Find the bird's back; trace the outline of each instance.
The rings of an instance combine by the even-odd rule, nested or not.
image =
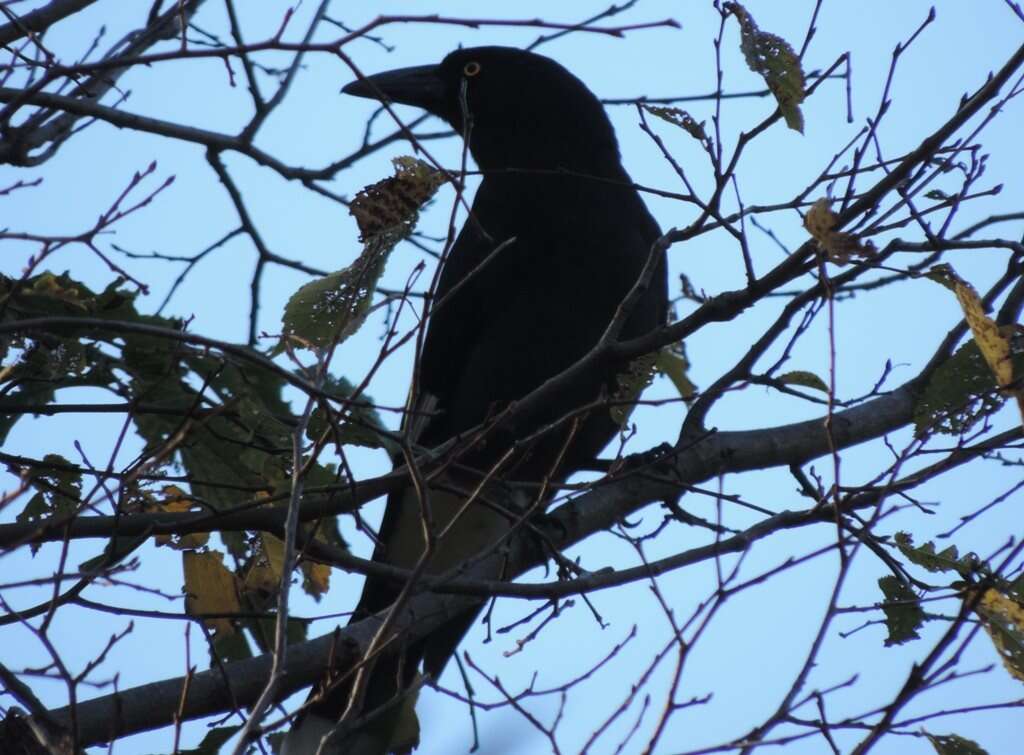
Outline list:
[[[486,176],[477,193],[470,215],[444,267],[437,294],[439,300],[461,281],[457,290],[431,317],[420,369],[420,389],[436,397],[440,413],[424,430],[422,444],[433,447],[476,426],[583,358],[598,342],[626,294],[637,279],[660,232],[620,165],[614,178],[539,173],[506,173]],[[623,364],[589,374],[548,403],[547,411],[515,422],[515,436],[524,437],[570,410],[595,401]],[[627,320],[620,337],[629,338],[654,329],[665,321],[666,297],[664,271],[656,271],[649,288]],[[607,409],[593,411],[574,463],[562,468],[567,473],[600,450],[616,432]],[[514,438],[506,438],[506,443],[492,443],[467,453],[483,462],[497,458]],[[537,475],[526,470],[520,472],[528,481]]]

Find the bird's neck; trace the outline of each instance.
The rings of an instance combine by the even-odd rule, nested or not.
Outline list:
[[[628,175],[617,161],[613,164],[588,164],[576,169],[549,163],[536,168],[504,168],[483,170],[484,177],[473,201],[472,215],[487,235],[499,241],[522,234],[524,230],[518,223],[523,220],[551,229],[565,229],[585,216],[591,224],[615,223],[615,217],[594,217],[593,208],[600,206],[626,207],[636,200],[636,192]]]
[[[474,160],[486,180],[511,187],[518,191],[533,191],[544,193],[565,191],[567,185],[590,182],[607,183],[620,183],[630,181],[623,168],[617,151],[611,150],[561,151],[556,154],[541,154],[511,149],[498,155],[489,154]]]
[[[587,129],[578,127],[575,121],[559,121],[555,123],[536,122],[524,119],[507,123],[504,127],[492,125],[471,131],[469,140],[471,152],[477,165],[485,172],[531,172],[535,174],[569,173],[610,178],[621,173],[619,150],[613,132],[605,119],[600,122],[600,126]]]

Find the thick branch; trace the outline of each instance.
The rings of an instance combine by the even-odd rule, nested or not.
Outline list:
[[[6,45],[23,37],[28,33],[37,33],[45,30],[55,23],[68,16],[73,14],[97,1],[95,0],[53,0],[46,5],[30,12],[0,27],[0,46]]]
[[[650,502],[677,495],[679,490],[721,474],[803,462],[831,452],[830,440],[821,419],[766,429],[712,433],[693,445],[678,449],[666,475],[654,477],[633,475],[601,485],[552,512],[554,544],[563,549],[609,527]],[[185,679],[179,678],[146,685],[78,704],[76,710],[81,743],[90,744],[172,723]],[[251,703],[259,695],[271,665],[271,657],[267,655],[227,665],[226,676],[218,669],[194,674],[189,681],[189,696],[180,710],[187,720],[227,710],[233,697],[239,704]],[[916,384],[910,383],[887,395],[836,414],[833,418],[831,442],[839,449],[872,439],[906,424],[912,416]],[[287,672],[281,691],[284,695],[314,682],[321,674],[334,645],[335,658],[342,664],[358,656],[352,650],[365,647],[376,631],[378,619],[369,619],[289,649]],[[478,603],[482,598],[450,594],[426,593],[414,597],[397,618],[396,630],[409,642],[428,635],[447,618]],[[538,564],[537,557],[521,550],[513,555],[513,574],[519,575]],[[508,555],[502,552],[485,557],[462,575],[469,577],[492,573],[491,559],[506,559]],[[52,712],[57,721],[70,722],[70,711],[66,708]],[[280,509],[266,515],[285,516]]]

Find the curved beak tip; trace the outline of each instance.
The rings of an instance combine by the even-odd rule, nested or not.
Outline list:
[[[366,84],[366,81],[357,79],[345,85],[341,88],[340,93],[356,96],[368,97],[372,97],[373,93]]]

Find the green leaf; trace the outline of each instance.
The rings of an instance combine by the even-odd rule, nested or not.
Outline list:
[[[973,741],[954,734],[940,735],[935,735],[925,732],[925,735],[931,743],[938,755],[988,755],[987,751]]]
[[[67,459],[57,454],[47,454],[43,459],[44,467],[34,467],[29,470],[27,476],[28,483],[38,491],[18,515],[17,521],[22,522],[37,521],[54,515],[74,512],[81,499],[81,475]]]
[[[196,748],[177,751],[183,755],[217,755],[220,751],[223,745],[241,729],[241,726],[227,726],[225,727],[218,727],[210,729]]]
[[[353,445],[370,448],[384,448],[391,452],[397,451],[397,446],[388,438],[375,431],[387,429],[375,408],[371,397],[364,393],[356,400],[350,403],[346,411],[340,416],[335,416],[333,428],[322,406],[318,406],[311,415],[306,434],[310,440],[316,441],[326,432],[330,432],[330,439],[337,445]],[[324,386],[325,391],[342,400],[350,399],[356,387],[344,377],[328,379]]]
[[[998,391],[995,379],[976,342],[972,340],[962,346],[932,374],[914,409],[915,432],[920,436],[932,430],[951,435],[958,435],[969,431],[978,421],[992,414],[1002,406],[1005,396]]]
[[[637,358],[630,362],[625,371],[616,375],[617,390],[611,398],[610,414],[614,422],[621,427],[625,426],[643,390],[652,382],[655,373],[657,358],[657,353],[651,353]]]
[[[881,604],[889,634],[885,641],[887,647],[920,638],[916,630],[923,624],[925,617],[917,596],[909,587],[892,574],[877,580],[886,600]]]
[[[698,387],[688,378],[688,371],[690,364],[682,350],[677,351],[667,347],[657,353],[655,365],[659,372],[669,378],[675,387],[681,398],[688,400],[694,396]]]
[[[681,345],[674,347],[666,347],[657,352],[645,355],[634,360],[629,364],[627,370],[616,376],[618,389],[612,397],[613,405],[610,410],[612,418],[620,427],[624,427],[644,389],[650,385],[656,373],[664,374],[671,380],[682,399],[688,400],[695,395],[697,388],[688,378],[687,371],[690,366]]]
[[[417,748],[420,742],[420,733],[421,729],[415,708],[419,693],[419,687],[413,693],[405,697],[395,715],[394,723],[387,749],[388,752],[405,753],[410,753]]]
[[[776,100],[787,125],[792,129],[803,133],[804,120],[799,106],[805,99],[804,77],[799,59],[791,46],[782,37],[759,30],[751,16],[738,2],[724,3],[723,8],[737,17],[741,30],[741,49],[748,65],[752,70],[762,76]]]
[[[913,545],[912,536],[904,532],[897,532],[894,538],[896,544],[900,551],[912,562],[932,572],[946,572],[953,571],[966,578],[975,573],[981,568],[981,562],[975,554],[969,553],[961,558],[955,546],[951,546],[937,553],[934,543],[930,541],[919,547]]]
[[[233,633],[214,637],[211,650],[211,662],[215,657],[217,662],[230,662],[243,660],[253,657],[252,649],[244,634],[240,631]],[[239,619],[239,627],[245,627],[245,621]]]
[[[287,487],[291,470],[291,431],[296,419],[282,396],[285,379],[236,356],[185,351],[166,339],[126,337],[123,351],[131,394],[139,399],[182,409],[180,414],[137,414],[136,426],[150,449],[158,450],[185,428],[188,442],[177,444],[179,456],[191,480],[191,492],[215,509],[236,505],[258,493],[273,493]],[[236,556],[244,552],[244,545],[236,536],[226,536],[225,541]],[[207,413],[200,419],[184,424],[187,411],[193,407]],[[201,393],[195,386],[204,386]],[[262,358],[256,351],[252,356]]]
[[[703,122],[697,123],[687,111],[673,107],[643,105],[644,110],[658,118],[683,129],[694,138],[705,143],[708,139],[703,127]]]
[[[131,416],[150,453],[160,453],[170,442],[193,481],[191,491],[214,509],[235,504],[261,491],[272,492],[280,488],[290,475],[291,433],[296,417],[282,397],[285,379],[257,365],[264,356],[252,350],[253,360],[194,349],[172,338],[98,328],[70,329],[46,333],[45,339],[25,336],[11,344],[22,353],[2,372],[3,380],[15,383],[3,386],[6,397],[0,404],[0,439],[26,411],[23,407],[50,403],[61,387],[102,386],[126,400],[158,405],[173,412],[139,412]],[[135,309],[135,293],[123,291],[118,278],[98,294],[66,275],[47,273],[22,281],[0,275],[0,299],[8,301],[7,317],[34,318],[50,315],[99,317],[180,330],[180,321],[141,315]],[[54,501],[42,496],[32,499],[24,515],[31,520],[54,512]],[[236,535],[228,535],[235,553],[245,550]],[[163,455],[164,463],[173,463],[174,456]],[[185,438],[171,441],[181,432]]]
[[[384,269],[387,257],[394,245],[373,244],[349,267],[303,285],[288,301],[283,316],[283,331],[286,336],[292,336],[292,343],[304,348],[323,347],[342,342],[359,329],[367,315],[377,283]]]
[[[14,336],[4,340],[3,349],[6,365],[0,369],[0,383],[3,387],[0,402],[0,445],[4,441],[15,423],[23,417],[39,414],[38,410],[28,411],[52,402],[58,389],[71,387],[104,386],[115,384],[112,358],[79,334],[52,331],[41,337],[30,334]],[[23,281],[0,275],[0,300],[7,304],[7,318],[26,319],[50,316],[103,316],[103,307],[112,294],[97,296],[85,286],[71,279],[66,273],[61,275],[45,272]],[[107,289],[121,284],[120,278]]]
[[[340,484],[345,480],[338,472],[335,465],[318,463],[309,468],[305,480],[305,486],[307,490],[304,496],[304,501],[314,501],[329,497],[330,494],[314,494],[308,491],[313,488]],[[307,523],[304,527],[308,534],[331,545],[347,550],[349,546],[343,537],[338,526],[339,517],[327,517],[327,518]],[[320,599],[316,591],[310,591],[312,597]],[[304,568],[307,562],[303,562]]]
[[[800,370],[788,372],[778,377],[779,382],[788,385],[797,385],[821,391],[825,393],[829,393],[829,387],[823,380],[812,372]]]

